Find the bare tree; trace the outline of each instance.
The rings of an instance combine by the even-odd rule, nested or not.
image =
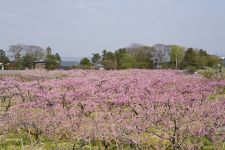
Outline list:
[[[23,56],[26,54],[32,55],[36,60],[41,60],[45,59],[45,50],[42,48],[38,46],[30,45],[19,44],[15,45],[11,45],[9,48],[9,50],[10,56],[11,56],[13,60],[17,61]]]
[[[170,54],[169,56],[170,52],[170,45],[158,44],[157,44],[153,46],[155,50],[154,52],[155,52],[154,56],[158,59],[160,64],[162,63],[166,63],[170,61]]]
[[[14,60],[17,61],[19,60],[22,54],[23,48],[19,45],[11,45],[9,48],[10,57]]]

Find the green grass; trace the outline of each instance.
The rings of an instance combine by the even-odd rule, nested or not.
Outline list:
[[[0,139],[0,150],[57,150],[73,150],[73,146],[76,149],[89,150],[93,150],[104,149],[104,147],[101,141],[93,141],[89,143],[83,144],[83,147],[81,142],[78,142],[75,144],[70,141],[66,140],[50,140],[42,136],[39,142],[33,141],[32,143],[29,139],[29,136],[25,133],[18,134],[14,133],[15,134],[11,134],[5,135],[5,137],[1,136]],[[160,147],[162,148],[166,148],[168,150],[172,150],[171,145],[169,141],[165,140],[163,142],[157,137],[153,135],[146,133],[141,136],[141,141],[142,139],[141,145],[142,149],[156,149]],[[198,145],[198,143],[200,143],[204,146],[200,149],[205,150],[211,150],[215,149],[211,141],[210,141],[205,137],[200,138],[190,137],[187,142],[186,144],[195,143]],[[115,143],[113,143],[109,145],[108,149],[111,150],[121,149],[121,145],[120,144],[120,148],[117,147]],[[125,150],[131,150],[135,149],[135,147],[131,145],[123,145],[122,148]],[[222,143],[216,147],[219,149],[222,149],[223,145]]]

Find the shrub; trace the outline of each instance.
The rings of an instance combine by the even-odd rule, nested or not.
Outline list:
[[[194,74],[197,70],[195,66],[189,66],[186,68],[186,72],[192,74]]]
[[[217,67],[211,68],[212,67],[207,67],[207,68],[199,70],[198,73],[202,75],[207,78],[212,79],[225,79],[225,69],[221,67]]]

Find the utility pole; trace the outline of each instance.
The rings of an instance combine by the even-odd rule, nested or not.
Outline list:
[[[117,65],[116,54],[115,55],[115,60],[114,65],[114,69],[117,70]]]
[[[223,60],[224,68],[225,66],[225,56]]]
[[[178,70],[178,55],[176,55],[176,70]]]
[[[223,67],[225,67],[225,57],[222,57],[223,63]]]

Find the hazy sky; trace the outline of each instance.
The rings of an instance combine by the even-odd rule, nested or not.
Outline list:
[[[40,46],[44,48],[51,46],[54,51],[59,53],[63,56],[74,56],[72,57],[89,56],[95,52],[100,52],[104,49],[113,50],[130,45],[132,43],[140,43],[148,45],[152,45],[157,43],[172,44],[177,44],[190,47],[207,49],[211,53],[221,55],[225,55],[225,0],[0,0],[0,48],[8,49],[9,45],[16,44],[31,44]]]

